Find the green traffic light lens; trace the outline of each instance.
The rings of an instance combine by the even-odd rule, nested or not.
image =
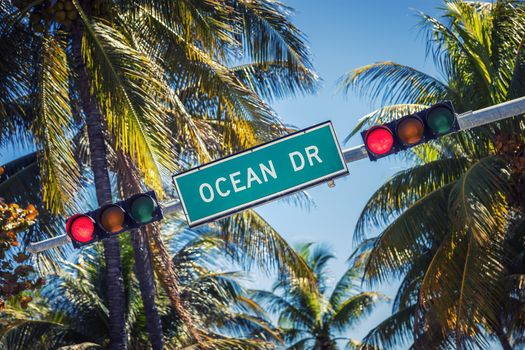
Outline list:
[[[454,112],[450,109],[443,106],[439,106],[429,111],[427,118],[427,122],[431,129],[437,134],[443,134],[448,132],[452,130],[454,126],[455,117]]]
[[[135,198],[132,202],[130,208],[130,213],[134,220],[139,223],[147,223],[153,221],[156,205],[156,203],[154,199],[147,195],[140,195]]]

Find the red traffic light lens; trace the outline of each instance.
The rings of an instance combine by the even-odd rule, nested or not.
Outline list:
[[[419,117],[414,116],[412,117],[408,117],[404,119],[398,124],[397,129],[397,134],[402,143],[406,145],[414,145],[418,143],[422,140],[424,132],[424,126],[423,122]]]
[[[130,207],[130,214],[135,221],[139,223],[148,223],[152,221],[154,217],[156,207],[156,203],[154,199],[148,195],[143,194],[137,196],[132,199]]]
[[[69,219],[66,223],[66,231],[70,236],[74,240],[81,243],[86,243],[92,241],[94,237],[95,226],[94,221],[92,218],[86,215],[75,215]]]
[[[99,215],[99,223],[102,228],[107,232],[113,233],[117,233],[123,230],[123,226],[125,219],[125,212],[120,206],[116,205],[109,205],[102,208]]]
[[[427,115],[427,122],[428,124],[435,134],[440,135],[449,132],[454,128],[455,116],[454,112],[450,108],[443,106],[439,106],[430,110]]]
[[[367,149],[371,152],[376,155],[385,155],[391,151],[394,143],[394,138],[392,133],[388,127],[382,126],[377,126],[368,130],[365,136],[365,141]]]

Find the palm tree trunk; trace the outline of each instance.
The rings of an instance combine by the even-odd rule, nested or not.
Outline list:
[[[131,235],[135,260],[135,273],[138,279],[146,317],[146,329],[147,327],[150,342],[154,350],[163,350],[163,332],[161,320],[155,302],[156,289],[150,252],[148,248],[148,244],[145,238],[144,228],[139,230],[132,230]]]
[[[168,297],[173,308],[182,321],[185,328],[184,333],[189,334],[188,344],[198,344],[200,349],[206,349],[200,333],[189,314],[180,297],[180,291],[176,272],[169,252],[160,235],[160,229],[158,224],[150,224],[141,228],[139,232],[134,232],[132,237],[135,253],[136,265],[141,261],[147,262],[136,267],[145,270],[138,273],[146,276],[137,275],[141,288],[142,297],[144,302],[146,317],[148,321],[148,329],[151,342],[153,346],[157,340],[162,340],[162,328],[154,302],[155,294],[155,286],[153,276],[153,265],[162,286]],[[128,156],[118,150],[117,158],[120,183],[122,192],[131,195],[141,191],[141,182],[137,175],[138,169]],[[144,247],[148,247],[148,259],[143,256]]]
[[[162,328],[154,302],[155,294],[155,286],[153,276],[152,262],[154,263],[156,272],[173,308],[184,324],[185,332],[190,336],[189,343],[197,343],[202,350],[206,348],[201,339],[201,335],[195,326],[180,297],[180,291],[176,274],[169,252],[160,236],[160,230],[158,224],[150,224],[132,233],[132,239],[135,252],[136,269],[142,269],[137,276],[139,280],[146,316],[148,320],[148,330],[151,344],[155,347],[155,341],[162,340]],[[118,151],[117,156],[119,176],[122,192],[131,195],[141,191],[140,182],[137,176],[138,171],[129,157]],[[160,348],[162,348],[162,342],[160,342]],[[143,255],[147,254],[147,258]]]
[[[81,46],[83,31],[81,23],[77,23],[73,30],[72,41],[73,56],[75,71],[78,77],[81,106],[85,115],[88,135],[91,160],[91,167],[93,172],[98,204],[103,205],[112,202],[111,187],[107,166],[107,161],[103,122],[97,101],[91,94],[89,73],[84,64],[81,54]],[[109,314],[110,349],[126,349],[125,308],[126,304],[120,257],[120,245],[117,237],[113,236],[103,241],[106,267],[107,295]]]
[[[134,270],[138,280],[146,318],[146,329],[147,327],[150,342],[154,350],[163,350],[163,332],[161,320],[155,302],[156,288],[151,254],[146,236],[146,230],[143,226],[141,229],[132,230],[131,234],[131,238],[134,251],[135,265]],[[137,177],[138,171],[129,157],[118,150],[117,155],[120,188],[123,196],[128,197],[137,193],[141,192],[140,179]]]
[[[512,350],[513,348],[511,345],[507,336],[504,332],[504,331],[497,327],[495,331],[500,344],[504,350]]]
[[[167,248],[162,240],[160,236],[160,230],[158,224],[153,224],[146,227],[147,236],[146,236],[151,248],[154,266],[163,288],[167,295],[173,308],[181,319],[185,327],[185,333],[191,336],[190,343],[197,343],[200,349],[206,349],[203,338],[180,297],[180,290],[175,269],[170,255]]]
[[[335,348],[335,342],[330,339],[331,338],[324,337],[321,337],[317,338],[313,348],[313,350],[334,350]]]
[[[499,338],[500,342],[501,345],[504,350],[512,350],[513,348],[510,344],[508,340],[505,336]]]

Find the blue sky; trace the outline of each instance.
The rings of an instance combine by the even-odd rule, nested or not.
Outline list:
[[[314,67],[323,80],[322,88],[316,95],[284,100],[272,105],[284,121],[302,128],[327,120],[331,120],[341,141],[354,126],[358,118],[375,109],[379,104],[352,94],[345,97],[336,91],[336,81],[342,75],[357,67],[382,60],[390,60],[409,65],[429,73],[435,72],[431,61],[425,59],[425,42],[422,36],[418,35],[416,9],[436,16],[436,9],[443,2],[432,0],[398,0],[394,1],[378,0],[365,1],[347,0],[282,0],[297,10],[293,21],[307,35],[313,56]],[[357,218],[367,199],[387,178],[407,165],[394,160],[384,159],[377,162],[361,161],[349,164],[350,176],[336,180],[336,188],[330,188],[326,185],[319,186],[309,191],[318,206],[308,212],[280,202],[270,203],[256,209],[291,243],[310,241],[321,242],[331,247],[337,256],[330,267],[335,280],[346,268],[345,261],[353,250],[352,235]],[[350,334],[354,338],[360,339],[367,331],[390,313],[390,305],[384,305]],[[11,149],[0,150],[0,164],[20,156]],[[254,277],[254,286],[263,287],[268,286],[268,280]],[[395,285],[376,287],[391,296],[395,290]],[[356,136],[345,148],[362,142]]]
[[[389,1],[323,0],[285,0],[284,2],[295,9],[294,23],[307,35],[312,53],[314,66],[323,80],[322,88],[316,95],[284,100],[272,105],[286,122],[302,128],[327,120],[332,121],[341,142],[354,127],[358,118],[377,108],[379,104],[353,94],[345,97],[337,92],[336,81],[342,75],[355,68],[378,61],[389,60],[408,65],[432,74],[436,72],[431,60],[425,58],[425,39],[418,31],[416,9],[432,15],[439,15],[438,7],[442,5],[442,1],[404,0]],[[308,212],[280,202],[267,204],[257,209],[289,242],[294,243],[309,241],[322,242],[332,248],[338,258],[330,265],[335,281],[346,268],[345,262],[353,250],[352,237],[356,220],[367,199],[387,178],[407,165],[391,159],[383,159],[376,162],[363,160],[349,164],[350,176],[336,180],[336,188],[329,188],[324,184],[309,191],[318,206]],[[371,328],[390,313],[390,305],[383,305],[349,335],[359,340]],[[395,284],[375,287],[391,296],[395,291]],[[362,143],[358,137],[354,137],[344,148]],[[258,285],[267,283],[257,281]]]

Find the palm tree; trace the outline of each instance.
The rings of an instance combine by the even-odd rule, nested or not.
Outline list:
[[[233,149],[242,148],[283,132],[283,128],[273,113],[254,91],[270,96],[312,91],[316,77],[311,71],[302,35],[288,20],[288,8],[274,1],[209,1],[202,3],[187,2],[143,1],[131,4],[125,1],[62,1],[4,2],[0,5],[1,41],[11,48],[2,53],[2,95],[0,99],[1,132],[12,136],[32,130],[35,137],[44,202],[53,213],[64,213],[74,199],[82,174],[75,160],[72,138],[87,139],[89,162],[93,174],[99,205],[110,202],[112,194],[108,167],[112,167],[112,153],[121,152],[128,156],[143,178],[144,184],[162,194],[162,174]],[[104,242],[110,280],[115,281],[108,288],[113,348],[124,347],[124,292],[120,276],[118,241],[112,239]],[[226,65],[243,57],[252,62],[244,66],[229,69]],[[146,276],[138,276],[141,281],[148,285]],[[162,242],[155,234],[157,246]]]
[[[255,300],[260,300],[267,309],[278,317],[278,323],[287,345],[286,349],[293,350],[333,350],[338,349],[337,341],[345,341],[350,347],[358,343],[344,334],[372,311],[378,303],[387,299],[382,294],[375,292],[362,292],[359,287],[360,271],[352,268],[348,269],[332,289],[328,285],[328,277],[327,264],[334,257],[326,247],[309,243],[298,247],[298,251],[308,263],[316,278],[317,284],[313,289],[301,279],[293,278],[285,278],[275,283],[272,291],[254,291]]]
[[[361,242],[360,253],[354,257],[357,265],[363,266],[365,277],[371,284],[402,279],[393,305],[393,315],[371,331],[364,340],[365,345],[389,348],[412,343],[414,348],[488,348],[492,339],[497,339],[506,350],[516,347],[523,343],[523,293],[520,285],[524,272],[522,264],[524,225],[524,124],[518,117],[502,122],[449,136],[412,149],[407,158],[415,162],[414,166],[396,174],[374,193],[362,211],[355,230],[355,242]],[[442,100],[452,100],[459,113],[480,108],[524,95],[524,71],[525,9],[521,2],[501,1],[491,3],[452,1],[445,3],[442,20],[421,13],[421,28],[428,33],[428,50],[442,76],[437,78],[407,66],[392,62],[379,62],[356,69],[343,78],[341,84],[345,90],[354,89],[373,98],[381,97],[385,106],[362,119],[353,134],[365,126],[394,119]],[[366,237],[366,231],[372,227],[382,227],[384,231],[376,237]]]
[[[108,303],[105,291],[106,276],[104,272],[104,255],[99,247],[93,246],[82,251],[74,263],[66,263],[66,268],[53,277],[27,310],[11,305],[2,316],[2,330],[0,334],[0,345],[10,349],[74,347],[83,348],[102,348],[107,346],[110,340],[109,327]],[[202,342],[207,349],[272,349],[280,339],[280,334],[270,324],[262,307],[250,299],[239,281],[240,275],[235,272],[217,270],[222,252],[218,247],[218,238],[215,233],[209,232],[199,235],[194,232],[188,232],[181,236],[176,234],[177,242],[174,247],[173,262],[177,270],[181,284],[181,298],[186,301],[193,314],[199,315],[199,322],[206,326],[207,331]],[[148,347],[147,323],[139,294],[138,282],[132,272],[134,255],[129,238],[122,243],[122,262],[128,307],[125,315],[126,326],[130,334],[126,340],[129,349],[143,349]],[[167,348],[194,348],[194,340],[188,337],[187,328],[170,305],[166,295],[161,293],[158,298],[159,310],[164,328],[163,337]],[[171,225],[168,230],[174,229],[176,225]]]
[[[301,271],[301,266],[293,266],[293,262],[295,253],[288,247],[286,242],[263,220],[253,212],[249,212],[216,225],[209,225],[207,229],[213,229],[217,237],[214,242],[222,251],[227,253],[229,258],[238,263],[245,268],[249,268],[256,262],[263,271],[269,271],[274,263],[276,270],[289,271]],[[18,198],[37,202],[41,199],[39,191],[40,186],[39,179],[33,177],[36,166],[35,161],[35,153],[6,164],[5,181],[0,180],[0,194],[7,198]],[[40,235],[49,229],[54,232],[60,232],[62,221],[54,217],[47,217],[36,224],[41,226],[35,232]],[[136,180],[132,172],[126,172],[119,176],[119,186],[124,191],[126,186],[136,186]],[[59,267],[51,268],[45,264],[46,260],[38,259],[37,264],[50,275],[62,265],[59,254],[53,262]],[[94,201],[87,187],[88,193],[80,192],[78,196],[78,203],[84,207]],[[170,268],[173,275],[179,269],[173,263],[167,266],[161,264],[157,272]],[[153,260],[158,264],[158,255],[163,254],[171,256],[168,251],[159,252],[153,247]],[[172,301],[171,289],[166,288],[167,295]],[[131,236],[133,240],[141,238],[133,232]],[[180,225],[171,229],[180,232]],[[136,275],[139,275],[139,267],[136,263]],[[199,316],[200,312],[191,315],[190,322],[194,316]],[[207,332],[206,327],[203,326],[199,331]],[[162,281],[164,274],[158,273],[159,277]],[[137,256],[135,248],[135,260],[142,258]],[[173,304],[180,305],[180,301],[176,300]],[[149,318],[146,326],[151,327]],[[152,237],[148,231],[148,241]],[[181,313],[180,309],[176,310],[177,314]],[[173,222],[171,218],[167,223]],[[160,338],[155,341],[162,342]],[[302,204],[306,203],[301,199]],[[245,234],[250,231],[250,235]],[[142,299],[146,299],[143,294]]]

